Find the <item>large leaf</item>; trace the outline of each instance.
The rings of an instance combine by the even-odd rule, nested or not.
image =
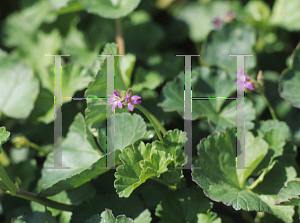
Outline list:
[[[107,210],[101,213],[101,217],[99,214],[93,216],[89,219],[84,222],[87,223],[133,223],[133,220],[129,218],[128,218],[124,215],[120,215],[115,218],[113,215],[111,210],[107,209]]]
[[[253,54],[253,57],[245,57],[245,64],[246,70],[255,67],[256,63],[256,56],[253,48],[255,44],[255,33],[253,29],[249,27],[242,24],[237,24],[231,23],[229,24],[225,24],[221,29],[216,31],[212,31],[209,35],[207,40],[204,44],[203,51],[201,55],[203,60],[211,65],[214,65],[225,70],[229,75],[230,79],[236,79],[237,68],[236,65],[237,61],[237,57],[229,56],[229,54]]]
[[[258,165],[267,153],[268,145],[264,140],[259,137],[254,137],[251,132],[246,132],[245,137],[246,141],[245,150],[245,167],[253,167],[253,169],[228,169],[228,167],[235,167],[236,145],[235,128],[229,128],[225,133],[219,133],[208,136],[207,139],[202,140],[198,146],[199,158],[195,164],[195,166],[201,166],[201,169],[194,169],[192,173],[193,179],[204,191],[205,195],[213,200],[219,202],[232,206],[236,210],[240,210],[265,212],[276,215],[288,222],[291,222],[293,210],[289,209],[285,211],[289,214],[284,214],[271,203],[270,200],[274,194],[264,195],[244,188],[245,180],[250,176],[252,172]],[[285,170],[284,166],[280,165],[277,167],[281,170],[290,172],[289,168]],[[286,179],[279,178],[277,185],[284,183]],[[273,182],[278,179],[273,177],[269,182]],[[274,170],[275,175],[278,176],[277,172]],[[266,176],[273,170],[272,169]],[[272,173],[269,177],[273,175]]]
[[[276,199],[276,204],[293,205],[299,205],[300,199],[300,181],[289,181],[287,184],[287,186],[285,186],[279,191],[277,201]]]
[[[106,0],[96,1],[84,0],[80,0],[80,1],[86,8],[86,10],[90,13],[96,14],[102,17],[111,19],[115,19],[126,15],[133,11],[139,4],[141,0]]]
[[[295,50],[292,55],[291,60],[290,67],[284,70],[281,75],[279,82],[279,88],[280,96],[291,103],[294,107],[299,108],[300,108],[300,44],[298,44]]]
[[[41,184],[43,189],[40,193],[41,196],[49,196],[54,195],[64,190],[65,190],[77,187],[89,181],[93,178],[109,170],[110,169],[100,169],[97,167],[106,167],[106,156],[101,155],[100,151],[92,146],[88,136],[83,116],[79,113],[70,127],[66,138],[62,145],[62,154],[63,158],[62,162],[62,166],[71,167],[70,169],[47,169],[46,167],[54,167],[54,154],[53,152],[48,155],[43,167],[42,171]],[[116,162],[118,162],[118,150],[115,155],[116,157]],[[78,157],[82,157],[82,159],[78,159]]]
[[[34,102],[38,94],[39,90],[39,84],[38,79],[34,77],[33,70],[31,67],[24,64],[20,61],[12,59],[8,56],[0,58],[0,87],[1,91],[0,104],[0,113],[3,113],[7,116],[14,118],[27,118],[32,110],[34,106]]]
[[[124,149],[120,155],[120,158],[124,165],[116,171],[115,175],[116,179],[114,184],[117,192],[120,197],[129,197],[133,190],[139,186],[151,177],[155,177],[167,171],[168,170],[167,166],[172,160],[172,156],[168,153],[161,151],[156,150],[153,144],[145,144],[141,141],[139,145],[134,144],[131,146]]]
[[[200,97],[207,98],[206,100],[193,100],[192,102],[193,106],[192,115],[193,120],[205,115],[216,130],[223,131],[226,127],[235,126],[236,124],[236,101],[230,101],[229,104],[224,107],[225,100],[207,100],[212,97],[228,97],[236,90],[235,81],[229,79],[225,72],[220,70],[213,70],[206,67],[196,67],[192,72],[192,81],[193,91],[192,98]],[[163,93],[165,100],[159,104],[163,109],[165,111],[173,111],[175,110],[179,112],[182,118],[184,118],[184,73],[180,73],[174,80],[167,83],[163,89]],[[252,103],[246,99],[245,110],[245,125],[246,129],[250,129],[254,126],[251,121],[255,119],[255,110],[252,106]]]
[[[269,21],[270,24],[278,25],[279,26],[290,31],[298,31],[300,30],[300,26],[299,22],[300,18],[299,12],[300,8],[300,2],[297,0],[288,0],[290,1],[282,0],[276,0],[274,4],[270,20]]]
[[[161,223],[170,223],[193,222],[201,222],[205,223],[214,222],[214,223],[221,222],[219,218],[217,221],[217,216],[211,216],[214,218],[210,219],[206,213],[212,208],[212,204],[207,197],[206,198],[201,189],[189,188],[184,188],[175,191],[175,192],[171,191],[166,194],[159,205],[157,206],[155,214],[161,218]],[[203,215],[207,215],[205,216],[209,219],[205,219]],[[205,221],[200,221],[200,219],[203,220]]]
[[[136,114],[123,113],[121,114],[115,114],[115,125],[107,128],[107,130],[107,131],[111,131],[111,134],[114,134],[114,148],[117,149],[122,150],[127,146],[142,138],[146,133],[146,124],[141,116]],[[99,138],[101,149],[105,148],[106,142],[106,134],[99,134]],[[106,128],[105,128],[101,130],[104,132]],[[110,119],[113,120],[112,116]]]

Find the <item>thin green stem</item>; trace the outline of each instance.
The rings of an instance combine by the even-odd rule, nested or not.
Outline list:
[[[74,205],[70,205],[64,204],[50,200],[44,197],[40,197],[39,195],[26,191],[20,188],[19,188],[16,196],[21,198],[36,202],[49,207],[65,211],[72,211],[77,207]]]
[[[274,110],[271,104],[264,93],[261,93],[262,96],[267,104],[269,110],[273,119],[276,120],[277,120],[277,118]]]
[[[148,112],[145,108],[138,104],[136,104],[135,107],[139,109],[149,120],[155,129],[156,132],[161,142],[163,143],[163,139],[161,134],[157,126],[157,125],[152,118],[150,114],[150,112]]]
[[[16,196],[25,199],[36,202],[49,207],[65,211],[70,211],[74,210],[77,206],[59,203],[40,196],[36,194],[29,192],[17,187],[12,181],[5,170],[1,163],[0,164],[0,177],[1,179],[0,184],[0,188],[7,190],[12,196]]]
[[[1,162],[0,163],[0,177],[1,179],[4,183],[12,195],[16,195],[18,189],[14,183],[12,181],[5,170]]]
[[[164,181],[156,177],[152,177],[154,178],[149,178],[163,185],[168,187],[168,188],[172,190],[176,190],[178,188],[175,186],[171,185]]]

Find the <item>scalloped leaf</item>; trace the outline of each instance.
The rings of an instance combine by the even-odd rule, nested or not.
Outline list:
[[[115,218],[111,210],[107,209],[107,210],[101,213],[101,217],[99,214],[95,215],[92,216],[92,217],[85,221],[85,223],[133,223],[134,221],[130,218],[128,218],[124,215],[120,215]]]
[[[148,179],[152,177],[155,177],[167,171],[168,170],[167,166],[172,160],[172,156],[168,153],[161,151],[156,150],[153,144],[145,144],[141,141],[139,145],[133,144],[132,146],[125,148],[119,156],[124,165],[117,169],[115,175],[116,179],[114,183],[116,190],[120,197],[129,197],[134,190]]]
[[[236,83],[228,77],[224,71],[210,69],[206,67],[195,67],[192,72],[192,76],[193,98],[200,97],[228,97],[236,91]],[[196,100],[194,99],[192,103],[193,105],[192,119],[195,120],[202,116],[204,116],[208,118],[210,122],[216,130],[223,131],[227,127],[236,126],[236,101],[227,101],[228,103],[224,100]],[[184,73],[182,72],[172,81],[167,82],[163,89],[164,101],[158,105],[162,107],[164,111],[178,111],[182,118],[184,118]],[[246,99],[245,108],[245,125],[246,129],[250,129],[254,127],[254,125],[251,121],[255,119],[255,110],[252,105],[252,102]]]
[[[300,202],[300,181],[289,181],[286,186],[282,187],[278,194],[278,197],[276,201],[276,205],[282,204],[287,205],[299,206]]]
[[[214,223],[221,222],[220,218],[217,218],[217,215],[209,214],[209,210],[212,208],[212,204],[207,197],[203,194],[201,189],[193,188],[184,188],[174,191],[170,191],[165,195],[160,204],[158,204],[156,208],[155,215],[161,218],[161,223],[170,223],[193,222]]]
[[[281,164],[274,167],[266,174],[259,190],[266,189],[260,192],[256,192],[245,188],[245,181],[259,164],[267,153],[268,149],[268,145],[264,140],[259,137],[255,137],[249,132],[245,133],[246,144],[245,147],[245,167],[253,167],[253,169],[227,169],[235,166],[236,146],[236,132],[235,128],[229,128],[223,133],[219,133],[213,134],[202,140],[198,146],[199,158],[194,166],[201,166],[201,169],[193,169],[192,174],[193,180],[203,189],[206,196],[215,201],[224,203],[228,206],[232,206],[236,210],[240,210],[266,212],[275,215],[287,222],[292,222],[293,210],[291,209],[280,210],[272,202],[274,195],[275,187],[278,188],[279,185],[283,185],[287,178],[293,178],[296,172],[293,168],[285,167]],[[273,189],[268,195],[262,193],[266,191],[273,184]],[[283,177],[278,178],[278,170]],[[274,181],[276,181],[276,185],[274,185]],[[256,191],[259,191],[256,186]]]
[[[139,4],[141,0],[106,0],[96,1],[84,0],[80,0],[81,3],[85,6],[87,11],[90,13],[96,14],[102,17],[111,19],[115,19],[126,15],[133,11]]]
[[[293,53],[291,59],[290,67],[284,70],[281,75],[279,81],[279,90],[280,96],[286,100],[290,103],[296,108],[300,108],[300,43],[299,43]]]
[[[252,57],[245,57],[245,65],[246,69],[250,69],[256,66],[256,56],[254,51],[255,39],[255,31],[250,27],[243,24],[229,23],[224,25],[221,29],[216,31],[212,31],[209,35],[203,47],[202,57],[203,61],[216,66],[223,69],[228,73],[230,78],[236,80],[237,67],[236,69],[237,58],[233,56],[227,56],[230,54],[252,54]]]
[[[106,128],[100,129],[100,131],[105,132],[107,128],[107,132],[108,131],[111,131],[114,136],[114,148],[122,151],[124,148],[135,142],[143,137],[146,133],[146,124],[144,120],[141,116],[137,114],[122,113],[120,114],[115,114],[115,125],[110,127]],[[99,134],[98,139],[98,141],[102,149],[106,148],[106,134]],[[109,118],[113,120],[112,116]]]
[[[69,129],[67,137],[62,144],[62,154],[63,158],[62,162],[62,166],[72,167],[69,169],[47,169],[46,167],[54,167],[54,153],[52,152],[48,155],[43,167],[42,172],[41,183],[42,191],[38,194],[41,196],[51,196],[65,190],[77,187],[89,181],[93,178],[108,171],[110,169],[100,169],[97,167],[106,167],[106,156],[101,154],[98,148],[94,148],[87,133],[85,122],[82,114],[80,112],[75,118]],[[117,155],[121,152],[117,150],[114,155],[116,164],[119,160]],[[78,157],[82,157],[82,159],[78,159]]]

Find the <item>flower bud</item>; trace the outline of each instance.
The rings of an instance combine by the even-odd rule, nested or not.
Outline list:
[[[14,143],[15,147],[18,149],[25,148],[29,146],[29,141],[26,137],[22,136],[18,136],[20,137],[14,137],[16,138],[12,139],[12,143]]]

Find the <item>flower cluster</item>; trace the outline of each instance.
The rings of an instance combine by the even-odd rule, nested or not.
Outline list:
[[[217,29],[220,29],[222,26],[222,22],[224,22],[228,23],[232,21],[236,16],[236,13],[235,12],[229,13],[231,12],[229,12],[225,13],[225,14],[221,16],[221,18],[218,17],[214,15],[212,18],[213,22]]]
[[[137,95],[133,95],[132,97],[132,90],[128,88],[127,92],[126,92],[122,90],[118,90],[118,93],[115,89],[114,91],[114,95],[108,95],[109,97],[107,101],[107,104],[113,104],[112,108],[112,112],[118,106],[121,110],[123,107],[123,105],[127,105],[130,111],[133,111],[134,107],[133,105],[135,104],[139,104],[142,102],[137,100],[141,99],[141,97]]]

